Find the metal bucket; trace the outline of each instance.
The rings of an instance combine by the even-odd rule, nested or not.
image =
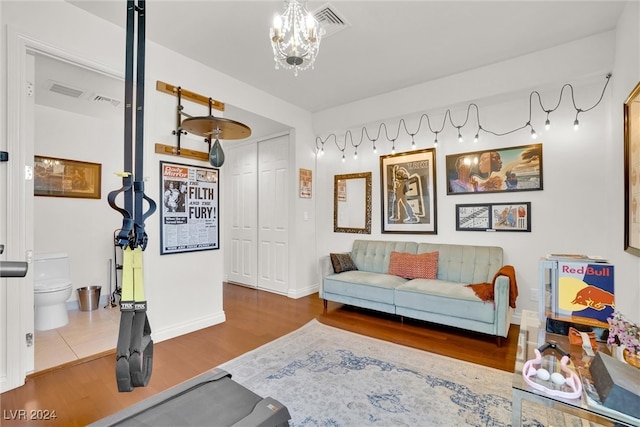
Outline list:
[[[78,302],[80,311],[91,311],[96,309],[99,307],[99,303],[101,290],[101,286],[97,286],[93,286],[83,287],[77,289],[78,295]]]

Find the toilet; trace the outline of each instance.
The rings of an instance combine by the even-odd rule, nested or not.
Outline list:
[[[35,316],[35,329],[42,331],[58,328],[67,324],[69,320],[66,307],[66,301],[71,296],[72,288],[68,254],[60,252],[61,253],[46,253],[34,254],[34,294]]]

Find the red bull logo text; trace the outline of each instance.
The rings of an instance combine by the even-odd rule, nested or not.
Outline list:
[[[583,266],[576,268],[566,264],[562,264],[561,269],[562,273],[578,274],[591,276],[610,277],[611,275],[611,270],[606,268],[602,269],[597,269],[591,266]]]

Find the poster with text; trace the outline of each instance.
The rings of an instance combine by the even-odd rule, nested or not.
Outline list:
[[[219,170],[211,168],[165,162],[160,162],[160,183],[161,255],[194,251],[219,249]]]

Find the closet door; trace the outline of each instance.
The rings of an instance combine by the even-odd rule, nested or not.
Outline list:
[[[284,294],[288,293],[289,239],[289,187],[288,156],[289,134],[259,142],[258,147],[258,167],[259,171],[258,188],[258,287],[273,292]]]
[[[229,150],[227,154],[229,173],[226,199],[229,205],[225,210],[228,236],[227,241],[228,260],[227,267],[227,280],[252,287],[257,287],[257,184],[258,180],[257,165],[257,143],[240,144]]]

